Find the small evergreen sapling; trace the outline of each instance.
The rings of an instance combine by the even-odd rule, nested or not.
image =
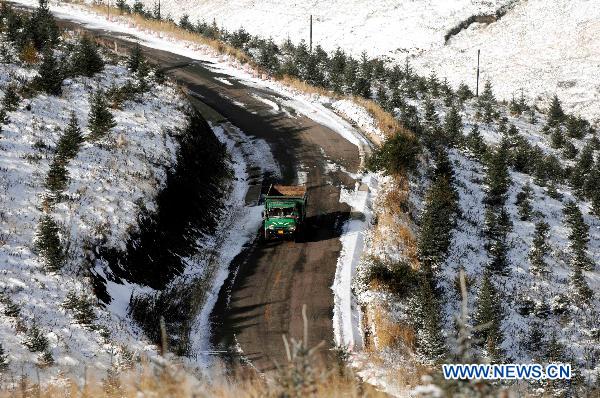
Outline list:
[[[20,314],[20,307],[13,301],[11,299],[6,293],[0,292],[0,303],[2,303],[4,307],[4,309],[3,314],[8,317],[14,318],[18,318]]]
[[[417,352],[429,362],[437,363],[444,359],[447,351],[445,343],[445,339],[442,333],[442,327],[440,315],[441,311],[439,307],[438,299],[434,296],[430,283],[424,275],[421,279],[420,288],[418,293],[419,297],[419,305],[420,309],[419,313],[421,317],[418,322],[417,335]]]
[[[504,204],[506,199],[506,195],[511,184],[511,180],[508,168],[508,155],[507,148],[501,145],[493,153],[487,163],[486,181],[487,185],[486,200],[486,204],[493,206],[500,206]]]
[[[127,66],[130,71],[134,73],[137,72],[141,64],[146,62],[145,58],[142,52],[141,46],[137,42],[130,52],[129,57],[127,62]]]
[[[571,253],[571,266],[574,268],[579,268],[583,270],[590,271],[594,269],[594,264],[588,256],[587,253],[587,248],[589,240],[589,227],[585,222],[582,214],[579,208],[575,202],[570,201],[565,204],[563,211],[565,218],[565,222],[570,229],[569,238]]]
[[[458,88],[457,92],[456,93],[459,100],[462,103],[472,98],[473,98],[474,95],[470,88],[464,83],[461,83]]]
[[[574,267],[571,277],[571,284],[575,291],[576,295],[576,300],[573,300],[576,304],[580,302],[589,303],[592,298],[594,294],[592,289],[589,286],[586,280],[580,267]]]
[[[461,145],[463,138],[462,132],[463,126],[462,118],[456,107],[452,106],[446,116],[444,122],[444,128],[446,140],[445,144],[451,147],[455,147]]]
[[[98,52],[97,46],[87,35],[83,35],[77,44],[72,60],[72,69],[74,74],[86,76],[90,77],[102,71],[104,67],[104,62]]]
[[[501,299],[499,294],[492,282],[489,274],[485,272],[481,286],[476,302],[476,310],[474,316],[474,323],[478,328],[475,332],[475,336],[479,345],[486,348],[490,357],[494,360],[498,360],[498,358],[501,354],[500,346],[503,340],[503,334],[501,329],[504,313],[501,304]]]
[[[549,252],[550,248],[547,242],[549,229],[549,225],[545,221],[541,221],[535,224],[535,230],[532,248],[529,254],[530,268],[530,272],[535,275],[545,275],[548,271],[548,267],[545,258]]]
[[[56,154],[57,158],[64,162],[68,161],[76,156],[83,141],[83,137],[80,129],[78,123],[75,112],[72,112],[70,118],[68,125],[59,140],[57,145]]]
[[[548,125],[553,127],[559,125],[564,122],[565,116],[561,103],[557,95],[554,95],[547,113],[548,113],[548,122],[547,120]]]
[[[39,328],[35,322],[27,332],[26,338],[23,344],[32,352],[46,352],[49,347],[49,342],[43,331]]]
[[[566,141],[564,137],[564,135],[560,127],[556,126],[553,130],[550,137],[550,141],[551,147],[555,149],[559,149],[563,147]]]
[[[112,128],[116,126],[113,115],[110,111],[103,92],[102,90],[98,90],[93,95],[91,101],[91,106],[88,125],[90,132],[90,139],[95,140],[101,138]]]
[[[482,160],[487,152],[488,148],[481,135],[478,125],[474,125],[471,130],[468,136],[466,141],[467,147],[473,154],[477,159]]]
[[[0,344],[0,373],[1,373],[7,370],[9,365],[8,356],[5,352],[3,347],[1,343]]]
[[[45,184],[46,188],[50,190],[54,195],[58,195],[66,189],[69,178],[68,170],[66,168],[64,160],[57,156],[56,155],[50,166],[50,168],[46,177]]]
[[[58,63],[53,54],[53,50],[48,47],[44,49],[43,60],[38,71],[39,75],[36,79],[37,86],[43,91],[51,95],[60,95],[62,91],[62,83],[63,79],[62,75],[62,71],[58,64]]]
[[[16,110],[21,99],[17,93],[16,85],[11,83],[7,87],[4,96],[2,100],[2,106],[6,112],[11,112]]]
[[[57,271],[62,268],[64,261],[64,250],[59,235],[59,228],[55,221],[48,215],[43,215],[39,222],[35,245],[40,254],[44,255],[44,261],[46,268],[50,271]]]
[[[518,212],[521,220],[524,221],[529,221],[531,217],[531,213],[532,209],[531,201],[533,196],[533,191],[530,185],[526,183],[523,187],[521,191],[517,194],[516,199],[516,204],[518,208]]]

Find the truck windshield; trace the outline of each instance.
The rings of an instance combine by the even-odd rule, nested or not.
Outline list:
[[[293,208],[271,208],[268,213],[269,217],[282,218],[295,218],[296,216],[295,212]]]

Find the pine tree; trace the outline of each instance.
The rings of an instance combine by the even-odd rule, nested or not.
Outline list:
[[[501,304],[502,301],[487,272],[483,276],[483,280],[481,286],[476,302],[476,309],[473,320],[475,325],[480,328],[475,331],[475,336],[479,345],[488,348],[488,355],[491,347],[494,350],[496,355],[500,354],[500,346],[503,340],[503,335],[501,329],[502,322],[504,315]]]
[[[8,356],[7,356],[1,343],[0,344],[0,373],[1,373],[7,370],[9,365]]]
[[[433,102],[429,96],[426,95],[424,105],[424,115],[422,124],[423,126],[423,131],[425,138],[425,142],[428,148],[432,149],[438,144],[440,128],[440,121],[438,116]]]
[[[517,194],[516,199],[516,204],[518,208],[518,212],[521,220],[526,221],[530,220],[532,207],[531,202],[533,192],[531,186],[527,184],[523,186],[521,191]]]
[[[117,0],[116,3],[117,8],[118,8],[121,13],[121,14],[130,12],[130,8],[126,2],[126,0]]]
[[[63,134],[60,138],[57,145],[56,154],[57,158],[64,162],[68,161],[76,156],[83,141],[83,137],[79,127],[75,112],[73,111],[70,117],[69,123]]]
[[[135,0],[134,3],[132,10],[135,13],[143,16],[144,15],[145,15],[144,5],[142,4],[140,0]]]
[[[439,97],[440,83],[435,73],[436,72],[431,72],[431,73],[427,82],[428,91],[431,96],[435,98]]]
[[[1,292],[0,293],[0,303],[4,304],[4,309],[3,314],[8,317],[14,318],[18,318],[20,315],[20,307],[10,299],[10,297],[5,294]]]
[[[270,38],[265,44],[260,47],[258,61],[259,65],[272,75],[276,75],[280,73],[280,65],[278,55],[279,51],[278,48]],[[322,73],[320,75],[322,78]]]
[[[344,75],[346,64],[346,54],[338,47],[331,58],[328,66],[329,72],[330,85],[332,90],[337,93],[342,93],[344,85]]]
[[[23,344],[32,352],[46,352],[49,347],[49,342],[47,338],[44,334],[39,328],[35,322],[27,332],[27,338]]]
[[[75,75],[82,75],[90,77],[102,71],[104,67],[104,62],[98,52],[97,46],[87,35],[83,35],[79,40],[74,52],[72,60],[72,69]]]
[[[510,137],[514,138],[518,136],[519,135],[519,131],[515,125],[511,123],[507,131],[507,135]]]
[[[358,96],[368,99],[371,98],[371,82],[369,79],[369,75],[365,72],[363,67],[360,67],[358,75],[357,73],[356,79],[352,88],[352,94]]]
[[[550,137],[550,141],[551,147],[555,149],[559,149],[562,148],[565,143],[565,139],[561,129],[560,127],[556,127],[552,132]]]
[[[0,108],[0,133],[1,133],[3,125],[8,123],[8,118],[6,112],[3,108]]]
[[[487,165],[486,182],[487,183],[486,202],[488,205],[495,206],[503,205],[506,199],[506,195],[511,183],[511,180],[508,167],[507,149],[501,145],[492,153]]]
[[[545,358],[547,362],[552,363],[556,363],[567,362],[566,348],[563,344],[559,342],[554,332],[548,343],[545,354]]]
[[[6,89],[5,95],[2,100],[2,106],[6,112],[11,112],[16,110],[21,99],[17,93],[16,84],[9,84]]]
[[[484,86],[484,89],[481,95],[479,96],[478,101],[479,112],[482,113],[483,121],[488,124],[492,122],[495,116],[494,108],[496,103],[496,100],[493,93],[491,81],[487,80]]]
[[[451,147],[459,146],[462,142],[463,137],[462,132],[463,126],[462,119],[456,107],[452,106],[444,119],[444,127],[446,139],[446,144]]]
[[[52,47],[58,43],[60,34],[58,27],[54,18],[48,7],[48,0],[39,0],[39,4],[35,11],[31,15],[24,28],[23,34],[26,42],[30,41],[34,44],[35,48],[39,51],[43,49]]]
[[[535,321],[530,324],[528,335],[526,342],[526,348],[532,355],[538,361],[542,359],[541,357],[547,351],[546,345],[544,340],[545,336],[543,331],[542,326],[539,321]]]
[[[427,194],[425,207],[420,221],[421,225],[418,244],[418,255],[421,262],[426,267],[433,268],[440,265],[444,259],[452,238],[451,232],[453,227],[455,214],[457,210],[457,194],[450,181],[450,177],[442,175],[434,180]]]
[[[537,118],[536,113],[535,106],[532,106],[529,111],[528,113],[529,119],[529,123],[533,125],[535,125],[537,122]]]
[[[557,126],[563,122],[565,118],[565,115],[560,101],[557,95],[554,95],[550,106],[548,110],[548,120],[547,122],[549,126]]]
[[[69,176],[67,169],[66,169],[64,161],[56,156],[50,166],[45,182],[46,188],[50,190],[54,195],[59,194],[66,189]]]
[[[592,290],[587,283],[580,267],[574,266],[571,277],[571,284],[575,291],[576,295],[576,300],[573,301],[578,304],[581,301],[587,303],[591,300],[594,294]]]
[[[55,221],[48,215],[43,215],[39,222],[35,245],[37,250],[44,256],[44,261],[46,268],[50,271],[57,271],[62,268],[64,260],[64,251],[59,236],[59,228]]]
[[[376,96],[376,97],[378,104],[384,108],[386,107],[388,101],[388,97],[386,89],[383,85],[379,85],[377,89]]]
[[[458,89],[456,93],[459,100],[462,103],[472,98],[473,98],[474,95],[470,88],[465,83],[461,83],[458,88]]]
[[[418,293],[419,299],[419,315],[416,340],[418,353],[428,361],[434,363],[440,362],[446,356],[446,350],[445,339],[442,333],[441,315],[441,310],[437,299],[433,293],[430,281],[422,275]]]
[[[532,248],[529,253],[530,268],[530,272],[536,275],[545,275],[548,271],[548,267],[545,259],[550,249],[547,241],[549,229],[549,225],[545,221],[541,221],[535,224],[535,230]]]
[[[479,126],[474,124],[467,138],[467,146],[469,150],[474,154],[477,159],[482,160],[488,149],[479,131]]]
[[[142,52],[141,46],[137,42],[133,48],[132,48],[128,58],[127,65],[128,69],[133,73],[137,72],[141,64],[146,62],[145,58]]]
[[[502,206],[497,215],[494,208],[487,207],[485,217],[485,234],[487,239],[486,246],[490,260],[487,266],[488,270],[497,275],[503,275],[505,276],[509,274],[509,268],[507,256],[508,249],[507,242],[507,235],[512,226],[508,214]]]
[[[98,90],[93,95],[91,101],[91,106],[88,125],[90,132],[90,139],[95,140],[104,136],[112,128],[116,126],[112,113],[109,111],[105,96],[102,90]]]
[[[350,56],[347,60],[344,71],[344,79],[345,91],[348,95],[353,93],[353,88],[356,82],[358,74],[358,62],[351,57]]]
[[[39,75],[36,79],[37,86],[43,91],[51,95],[60,95],[62,91],[62,72],[54,56],[51,48],[47,47],[44,51],[43,56],[43,60],[38,71]]]
[[[578,153],[577,149],[573,143],[569,141],[568,141],[564,143],[563,148],[562,154],[565,159],[571,160],[575,159]]]
[[[594,265],[587,255],[587,246],[589,242],[589,227],[585,222],[582,214],[578,206],[572,201],[570,201],[565,204],[563,211],[565,218],[565,222],[570,229],[569,238],[571,253],[571,263],[572,267],[588,271],[593,270]]]

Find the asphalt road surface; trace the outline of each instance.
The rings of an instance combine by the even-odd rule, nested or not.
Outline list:
[[[307,170],[308,212],[306,239],[301,243],[286,241],[262,242],[258,231],[255,239],[230,265],[230,275],[222,289],[211,317],[213,323],[212,338],[216,350],[223,350],[233,354],[228,358],[242,357],[263,373],[274,368],[275,363],[285,363],[286,359],[282,336],[302,338],[303,323],[301,309],[306,304],[309,327],[309,347],[324,341],[322,353],[326,354],[333,345],[333,295],[331,290],[341,245],[339,239],[341,227],[350,214],[350,207],[339,203],[339,186],[354,187],[354,181],[343,172],[325,173],[326,158],[340,165],[350,172],[356,172],[360,164],[358,148],[332,130],[290,110],[274,112],[272,107],[256,98],[256,94],[277,100],[282,98],[279,94],[245,85],[234,78],[212,71],[209,64],[196,62],[183,56],[143,47],[144,54],[153,62],[158,63],[191,94],[198,109],[210,120],[224,118],[249,136],[265,139],[282,171],[280,183],[293,184],[297,182],[297,172],[300,168]],[[94,34],[115,43],[121,51],[131,46],[129,39],[121,35],[95,29]],[[221,80],[225,77],[231,84]]]

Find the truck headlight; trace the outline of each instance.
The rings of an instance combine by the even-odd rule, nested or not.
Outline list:
[[[288,228],[292,231],[295,231],[296,230],[296,226],[291,226]]]

